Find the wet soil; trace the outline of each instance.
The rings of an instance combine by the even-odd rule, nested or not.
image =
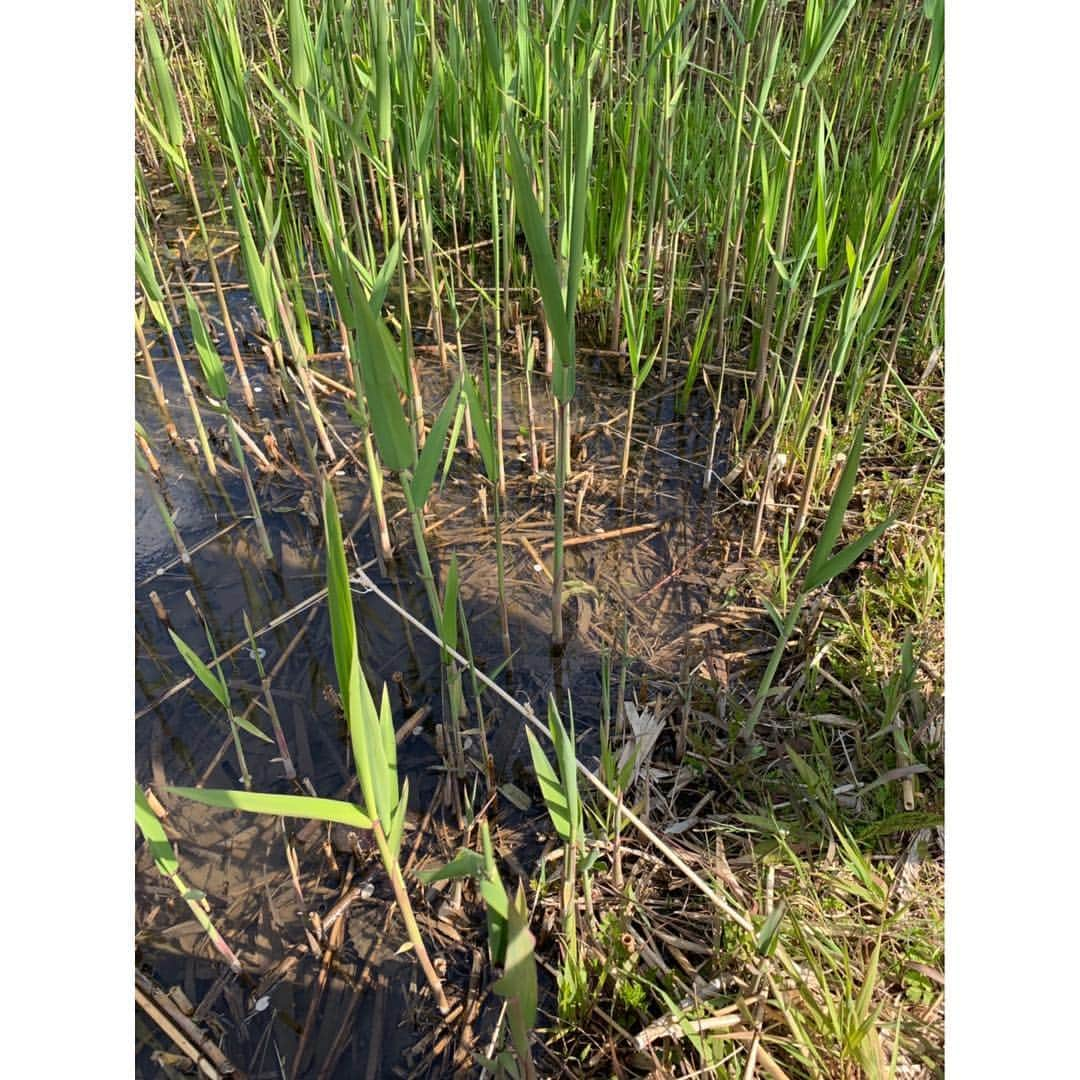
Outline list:
[[[301,432],[259,350],[249,294],[232,280],[223,259],[229,302],[257,404],[255,415],[244,408],[234,376],[234,414],[261,447],[271,434],[284,459],[264,472],[248,457],[275,558],[270,563],[259,550],[244,489],[216,417],[204,412],[220,464],[216,480],[188,447],[171,445],[140,362],[136,367],[136,411],[163,470],[160,483],[141,473],[136,479],[136,776],[162,799],[186,880],[206,896],[216,923],[245,968],[232,977],[187,909],[141,849],[137,861],[137,962],[161,988],[179,987],[235,1067],[249,1075],[314,1077],[440,1075],[475,1068],[438,1044],[417,967],[394,953],[405,938],[384,874],[364,849],[330,842],[323,827],[212,810],[168,796],[166,784],[240,787],[241,779],[223,711],[189,675],[158,613],[205,658],[204,622],[217,646],[236,709],[269,731],[259,674],[245,634],[244,614],[253,626],[298,780],[288,780],[276,745],[244,739],[254,790],[342,796],[354,775],[335,685],[328,613],[319,595],[325,584],[317,480],[306,467]],[[560,657],[550,652],[550,588],[533,555],[550,558],[551,465],[532,475],[521,357],[506,353],[507,500],[504,523],[512,665],[498,673],[499,684],[540,712],[548,693],[573,704],[582,760],[593,766],[598,752],[602,653],[630,656],[631,685],[643,702],[653,686],[696,683],[714,697],[719,732],[730,651],[723,612],[735,594],[741,550],[728,540],[745,508],[722,486],[705,493],[701,483],[714,417],[711,399],[699,388],[685,416],[676,415],[673,394],[643,394],[635,420],[631,475],[620,493],[618,480],[628,387],[611,359],[583,352],[574,407],[574,472],[568,495],[568,536],[579,538],[643,525],[650,527],[568,548],[567,646]],[[360,652],[371,684],[390,683],[397,727],[423,714],[399,748],[399,771],[408,777],[415,828],[405,843],[415,865],[437,865],[461,842],[442,753],[444,697],[438,651],[375,595],[354,591]],[[478,667],[492,673],[506,661],[499,620],[492,527],[482,519],[478,456],[459,444],[445,488],[428,504],[429,546],[439,575],[456,551],[469,636]],[[500,794],[487,809],[505,865],[532,873],[548,833],[519,716],[489,696],[482,702],[496,785],[510,782],[532,799],[524,810]],[[500,1003],[489,992],[480,908],[463,911],[446,885],[424,893],[422,928],[462,999],[475,1046],[487,1045]],[[368,521],[370,498],[365,476],[347,452],[334,482],[353,558],[382,590],[426,624],[428,617],[400,492],[388,482],[386,496],[398,561],[380,566]],[[344,917],[329,964],[310,946],[311,911],[323,917],[359,882],[363,887]],[[313,368],[341,384],[350,382],[337,340],[318,323],[327,301],[312,291],[310,305],[318,331]],[[416,338],[429,422],[452,382],[421,329]],[[150,335],[158,373],[182,437],[195,434],[164,342]],[[154,1029],[139,1020],[137,1075],[166,1076],[170,1053]],[[362,457],[341,393],[318,394],[331,435]],[[183,567],[149,492],[158,482],[193,558]],[[542,458],[550,462],[552,441],[543,375],[534,375],[532,388]],[[478,769],[467,781],[477,811],[488,797],[474,714],[466,752]],[[171,268],[203,292],[209,312],[217,310],[197,261]],[[231,371],[223,333],[218,346]]]

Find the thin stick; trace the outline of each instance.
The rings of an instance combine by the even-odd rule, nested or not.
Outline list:
[[[654,521],[636,525],[564,539],[563,546],[565,548],[614,539],[659,528],[664,522]],[[548,541],[540,544],[540,551],[551,550],[554,546],[554,541]]]
[[[170,412],[161,386],[156,374],[154,363],[143,331],[141,322],[137,318],[135,326],[137,339],[157,405],[162,414],[165,421],[166,431],[171,441],[179,442],[180,438]]]

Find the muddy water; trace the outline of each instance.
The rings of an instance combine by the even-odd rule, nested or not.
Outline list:
[[[188,883],[206,893],[221,930],[245,964],[248,975],[220,982],[223,966],[142,853],[137,878],[139,963],[163,987],[180,987],[194,1005],[209,997],[208,1022],[231,1061],[252,1075],[278,1075],[277,1059],[291,1064],[312,1000],[319,964],[304,948],[304,924],[285,858],[286,835],[301,852],[300,875],[306,909],[327,912],[341,883],[317,842],[304,853],[299,824],[211,811],[164,796],[164,784],[240,787],[240,774],[221,708],[198,683],[175,689],[189,675],[150,599],[153,591],[174,630],[205,657],[204,619],[220,652],[242,646],[222,666],[238,713],[260,697],[257,665],[245,642],[244,613],[257,631],[312,600],[325,585],[317,487],[307,475],[293,416],[282,405],[254,342],[249,295],[230,285],[229,300],[257,402],[256,418],[244,409],[234,377],[236,414],[256,439],[272,431],[283,450],[294,444],[299,472],[284,466],[268,477],[252,469],[275,559],[270,565],[259,551],[241,478],[224,470],[211,479],[200,457],[171,446],[140,365],[135,387],[137,414],[164,469],[161,485],[193,561],[184,568],[149,494],[150,478],[139,474],[136,486],[136,774],[166,801]],[[550,528],[551,478],[530,481],[522,373],[510,374],[506,389],[509,498],[506,513],[508,600],[513,666],[499,675],[499,683],[540,711],[547,694],[572,698],[584,760],[596,754],[602,648],[619,646],[624,611],[635,674],[677,678],[690,668],[683,632],[707,619],[715,584],[686,572],[666,581],[688,552],[714,552],[719,542],[716,503],[700,489],[712,407],[699,391],[686,418],[674,416],[672,395],[642,399],[634,432],[652,448],[634,443],[632,475],[620,499],[615,491],[627,388],[604,360],[582,357],[574,421],[577,483],[568,510],[570,536],[655,522],[658,528],[568,550],[567,574],[577,592],[567,605],[569,641],[561,658],[551,655],[549,587],[522,540],[541,550]],[[424,1030],[424,1017],[413,1017],[408,981],[416,969],[391,955],[404,936],[398,921],[381,933],[389,893],[379,872],[360,866],[372,879],[373,896],[352,911],[343,971],[330,973],[299,1075],[345,1077],[367,1068],[372,1045],[379,1047],[376,1076],[404,1075],[424,1064],[409,1055]],[[322,601],[292,615],[257,639],[296,772],[321,796],[337,795],[352,777],[346,733],[332,691],[335,684],[328,614]],[[397,725],[426,705],[431,712],[398,751],[417,814],[434,807],[434,821],[453,820],[450,807],[432,804],[444,765],[437,748],[444,704],[436,649],[375,596],[354,595],[361,656],[372,685],[390,682]],[[444,575],[452,549],[458,552],[469,635],[479,667],[493,672],[505,659],[496,602],[494,550],[476,500],[476,458],[460,448],[447,485],[429,507],[432,559]],[[525,816],[501,799],[504,851],[543,827],[520,720],[509,709],[485,700],[496,778],[533,793],[533,807]],[[413,566],[407,521],[391,523],[401,560],[389,569],[378,565],[369,527],[361,522],[353,537],[355,554],[377,585],[426,624],[430,613]],[[275,746],[244,738],[255,790],[293,792]],[[352,462],[334,480],[346,532],[362,520],[367,484]],[[195,434],[175,370],[160,340],[152,348],[174,419],[184,437]],[[429,413],[444,397],[451,378],[428,357],[422,382]],[[162,1076],[162,1040],[140,1042],[139,1076]],[[328,422],[352,446],[354,430],[338,397],[321,401]],[[366,958],[374,982],[385,977],[385,990],[365,989],[352,1012],[348,1002]],[[542,378],[533,377],[541,443],[551,444]],[[465,985],[468,955],[448,948],[449,980]],[[498,1009],[490,995],[475,1024],[479,1034],[489,1033]],[[342,360],[329,359],[316,366],[332,378],[348,383]],[[343,1028],[348,1036],[333,1072],[323,1072]],[[203,413],[219,452],[227,456],[215,416]],[[256,704],[250,718],[269,732],[266,710]],[[403,505],[390,487],[387,504],[393,517]],[[577,519],[575,498],[586,473],[589,477]],[[453,851],[452,836],[428,861]],[[337,344],[325,336],[315,346],[329,353]]]

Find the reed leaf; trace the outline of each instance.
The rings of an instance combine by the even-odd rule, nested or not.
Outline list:
[[[361,830],[370,829],[373,821],[357,807],[345,801],[315,797],[235,791],[224,789],[211,789],[170,786],[166,789],[174,794],[212,807],[239,810],[253,813],[338,823]]]
[[[194,340],[202,371],[210,392],[222,409],[227,408],[228,384],[222,360],[210,338],[198,307],[189,289],[184,284],[184,294]]]
[[[380,455],[388,468],[397,471],[411,470],[416,463],[416,448],[399,395],[399,386],[406,382],[401,370],[401,356],[382,320],[374,315],[366,296],[353,305],[354,328],[359,344],[359,358],[373,431]]]
[[[565,843],[571,843],[574,836],[574,827],[566,792],[555,770],[551,765],[532,730],[527,728],[526,733],[535,774],[546,806],[557,833]]]
[[[158,99],[164,121],[161,126],[172,148],[178,151],[184,146],[184,131],[174,86],[155,25],[148,11],[144,7],[143,14],[143,29],[150,57]]]
[[[807,591],[815,586],[810,584],[811,580],[821,582],[820,575],[842,531],[844,516],[854,491],[865,429],[865,420],[857,429],[840,479],[835,492],[824,524],[807,570],[803,588]]]
[[[289,0],[287,5],[290,60],[293,89],[310,91],[312,87],[312,72],[310,28],[307,19],[304,0]]]
[[[447,433],[457,407],[461,391],[461,380],[457,379],[427,436],[412,477],[412,493],[417,506],[423,506],[428,499],[446,442]]]
[[[535,953],[535,939],[528,926],[528,909],[523,887],[519,884],[517,892],[509,906],[507,924],[506,962],[504,974],[491,988],[508,1002],[508,1015],[512,1039],[516,1051],[521,1058],[527,1058],[531,1053],[529,1043],[530,1033],[536,1022],[537,1010],[537,975]]]
[[[224,708],[229,709],[231,704],[227,686],[224,681],[213,673],[209,669],[201,659],[170,626],[169,633],[176,647],[187,665],[198,680],[215,698]]]
[[[161,873],[170,877],[179,872],[179,862],[162,824],[153,811],[142,789],[136,783],[135,788],[135,815],[136,823],[150,848],[153,857]]]
[[[856,0],[840,0],[830,15],[816,42],[815,47],[799,76],[799,82],[803,85],[809,84],[817,72],[856,4]]]

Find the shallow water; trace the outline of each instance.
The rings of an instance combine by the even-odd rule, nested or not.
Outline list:
[[[188,674],[149,598],[155,592],[175,631],[204,658],[209,651],[194,599],[220,652],[242,645],[222,667],[238,713],[259,696],[259,674],[245,641],[244,612],[257,630],[314,597],[325,586],[319,505],[310,480],[285,467],[268,477],[252,470],[275,558],[270,566],[259,552],[241,476],[222,471],[215,481],[200,458],[171,447],[145,377],[136,378],[136,412],[164,469],[164,491],[193,560],[182,567],[141,474],[136,484],[136,775],[171,806],[170,821],[180,832],[180,859],[191,885],[206,892],[224,935],[253,973],[219,998],[212,1015],[227,1018],[221,1044],[237,1067],[271,1075],[276,1054],[291,1062],[319,965],[307,954],[265,994],[266,1009],[254,1008],[259,975],[304,939],[297,898],[290,891],[282,827],[269,819],[230,815],[164,797],[164,784],[240,787],[241,779],[222,709],[198,683],[174,690]],[[651,401],[646,389],[634,427],[652,447],[633,446],[634,467],[620,506],[611,479],[618,472],[626,388],[606,363],[586,354],[580,365],[574,420],[577,473],[593,472],[583,503],[582,532],[661,522],[659,529],[568,549],[567,578],[582,584],[567,606],[568,644],[561,658],[550,653],[550,588],[519,539],[541,546],[550,530],[550,482],[529,482],[528,447],[515,437],[524,423],[524,373],[509,373],[506,383],[508,504],[505,508],[508,596],[513,665],[498,682],[541,713],[548,692],[573,702],[582,760],[594,763],[601,694],[601,648],[618,648],[623,610],[628,611],[630,653],[641,658],[636,668],[678,676],[688,668],[683,631],[702,622],[713,590],[708,580],[685,574],[664,583],[686,552],[707,549],[718,530],[715,496],[703,497],[700,468],[712,422],[711,404],[699,389],[686,418],[675,418],[672,394]],[[331,692],[335,685],[328,615],[322,601],[258,637],[268,672],[293,648],[273,677],[273,697],[296,768],[318,794],[333,797],[351,777],[346,733]],[[424,705],[431,713],[399,749],[399,771],[409,778],[412,808],[430,808],[443,765],[436,745],[444,711],[437,649],[376,597],[356,589],[354,597],[361,655],[371,684],[390,683],[396,725]],[[429,521],[444,523],[428,537],[437,573],[445,574],[450,550],[458,551],[468,630],[478,666],[492,672],[504,661],[490,529],[480,522],[475,488],[476,462],[460,447],[445,490],[429,504]],[[169,935],[169,919],[153,911],[170,893],[143,858],[137,880],[141,963],[163,987],[180,986],[198,1004],[222,971],[199,931]],[[524,867],[544,825],[519,716],[493,699],[484,699],[497,783],[511,781],[534,796],[527,815],[499,800],[505,850],[520,842]],[[401,560],[383,572],[367,524],[354,532],[355,555],[377,585],[427,625],[426,597],[413,570],[407,521],[391,523]],[[393,1076],[419,1034],[410,1021],[404,976],[416,971],[391,957],[379,962],[389,981],[383,1011],[379,1076]],[[244,409],[234,377],[234,410],[254,437],[272,430],[284,451],[294,419],[278,402],[264,363],[252,349],[247,372],[256,394],[258,420]],[[316,1076],[344,1019],[348,985],[331,977],[308,1061],[299,1075]],[[245,736],[243,745],[255,790],[291,792],[276,747]],[[331,1076],[351,1076],[364,1066],[373,1035],[370,990],[349,1022],[358,1026]],[[174,366],[158,340],[151,346],[174,420],[185,437],[194,433]],[[351,462],[334,480],[346,532],[358,522],[367,488]],[[429,416],[449,388],[450,378],[428,357],[422,382]],[[228,295],[242,349],[250,348],[250,296],[234,287]],[[333,875],[311,869],[309,906],[327,908],[335,896]],[[348,441],[354,431],[338,397],[321,401],[328,421]],[[534,376],[533,392],[541,440],[550,421],[543,404],[544,379]],[[139,1076],[160,1075],[148,1045],[138,1055]],[[317,368],[346,383],[343,361],[329,360]],[[454,958],[448,978],[462,986],[469,976]],[[475,1030],[494,1023],[490,995]],[[576,534],[574,496],[568,500],[568,535]],[[257,706],[250,718],[269,732],[266,712]],[[395,516],[403,502],[390,491],[387,512]],[[404,935],[396,923],[389,932],[394,944]],[[316,346],[330,352],[335,343],[324,337]],[[354,912],[352,938],[365,917]],[[211,432],[221,423],[204,411]],[[454,816],[443,806],[435,819]]]

